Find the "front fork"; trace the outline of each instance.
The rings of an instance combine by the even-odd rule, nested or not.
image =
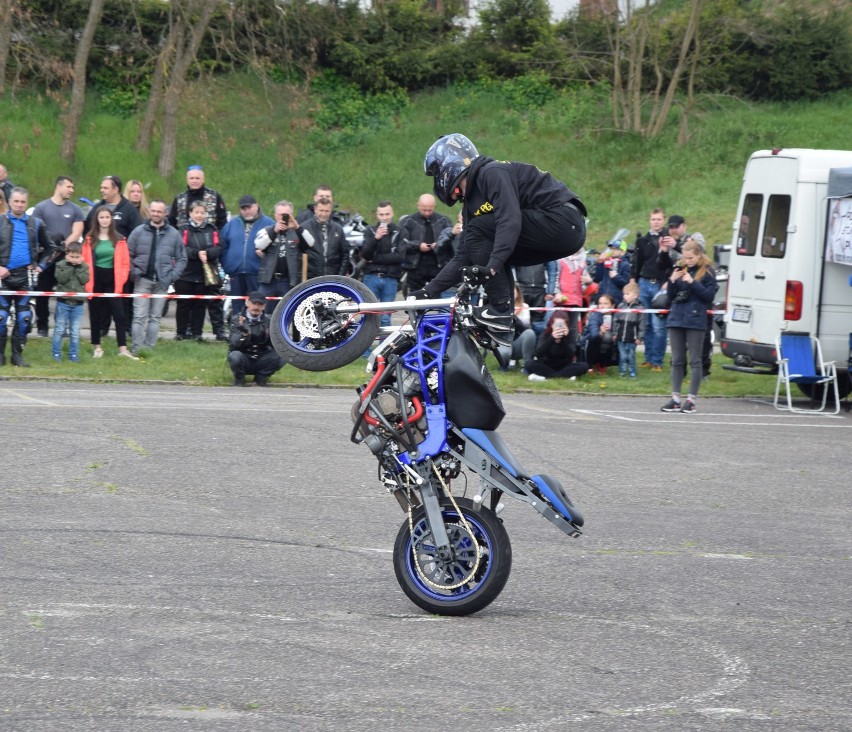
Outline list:
[[[449,538],[444,521],[438,493],[435,482],[435,475],[432,468],[432,460],[428,459],[412,466],[420,475],[423,480],[419,488],[420,497],[425,510],[426,518],[435,547],[436,554],[439,559],[446,562],[453,558]]]

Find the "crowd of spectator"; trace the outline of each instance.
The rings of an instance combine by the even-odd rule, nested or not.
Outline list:
[[[242,195],[232,216],[219,192],[207,185],[201,165],[190,166],[186,175],[187,187],[170,201],[147,200],[142,182],[109,175],[100,180],[101,197],[86,214],[74,201],[74,180],[59,175],[52,195],[30,209],[29,192],[9,181],[7,169],[0,164],[0,290],[82,291],[90,295],[55,298],[52,356],[61,361],[63,338],[69,337],[69,361],[80,361],[80,327],[85,301],[88,305],[93,358],[104,358],[103,337],[114,327],[118,355],[135,361],[157,345],[166,298],[106,298],[99,294],[119,293],[218,296],[229,283],[230,319],[227,323],[222,299],[178,299],[175,309],[176,339],[202,341],[205,319],[209,319],[213,339],[227,342],[235,385],[244,385],[249,374],[262,386],[283,364],[271,348],[268,319],[278,299],[305,279],[328,274],[353,274],[353,260],[344,230],[336,218],[332,188],[317,186],[311,202],[299,213],[289,200],[276,201],[269,217],[252,194]],[[586,250],[547,264],[515,268],[514,343],[501,349],[507,368],[520,368],[532,381],[605,374],[614,367],[622,378],[636,378],[643,368],[662,372],[670,331],[672,335],[672,399],[663,410],[693,412],[701,379],[709,375],[709,317],[716,286],[700,233],[688,234],[685,218],[656,208],[650,212],[648,231],[629,243],[623,239],[608,241],[601,252]],[[365,227],[354,273],[384,302],[423,288],[455,254],[464,226],[437,212],[433,194],[420,195],[412,212],[396,220],[391,200],[378,201],[371,224]],[[49,337],[50,296],[0,295],[0,366],[6,363],[6,345],[11,325],[12,365],[26,367],[22,349],[33,326],[40,337]],[[670,295],[672,315],[645,312]],[[686,401],[680,399],[688,352],[691,375]],[[637,365],[637,345],[643,345],[644,360]]]

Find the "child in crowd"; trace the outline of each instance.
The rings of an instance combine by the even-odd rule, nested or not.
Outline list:
[[[622,378],[629,374],[629,378],[636,378],[636,346],[643,339],[645,318],[641,304],[638,300],[639,296],[639,285],[635,283],[627,283],[623,289],[623,298],[614,317],[614,331],[619,357],[619,373]]]
[[[615,303],[611,295],[601,294],[598,298],[595,308],[588,313],[586,323],[582,337],[582,341],[585,352],[585,360],[594,374],[605,375],[607,368],[616,362],[617,349],[615,345],[613,323],[613,311],[615,307]]]
[[[85,296],[58,298],[55,307],[55,325],[52,343],[53,360],[62,361],[62,339],[67,327],[70,333],[69,344],[69,361],[79,362],[80,326],[84,309]],[[64,260],[58,261],[55,266],[55,275],[58,291],[85,293],[85,286],[90,277],[89,266],[83,261],[82,242],[69,242],[66,247]]]

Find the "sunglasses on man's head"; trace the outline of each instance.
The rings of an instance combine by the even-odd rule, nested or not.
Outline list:
[[[187,171],[191,171],[195,170],[202,171],[203,169],[201,165],[192,165],[187,168]]]

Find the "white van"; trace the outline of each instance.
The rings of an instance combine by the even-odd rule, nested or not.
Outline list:
[[[848,393],[852,384],[847,372],[852,344],[852,174],[852,151],[781,149],[754,152],[747,163],[731,247],[724,337],[720,343],[723,354],[735,360],[724,368],[755,373],[777,373],[775,343],[780,331],[814,334],[822,341],[824,359],[837,361],[841,393]]]

